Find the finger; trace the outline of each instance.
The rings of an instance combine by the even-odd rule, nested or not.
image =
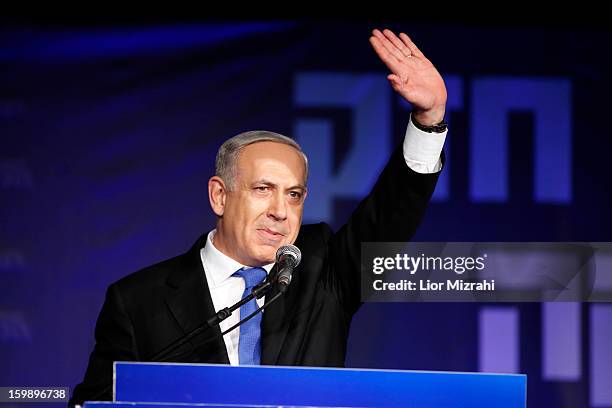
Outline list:
[[[380,30],[375,29],[374,31],[373,29],[373,34],[381,43],[387,50],[390,53],[399,61],[401,61],[404,57],[404,56],[395,46],[392,42],[388,40],[386,36],[379,31]]]
[[[402,83],[400,79],[397,75],[391,74],[387,76],[387,78],[390,82],[394,90],[396,90],[396,91],[401,88],[402,84]]]
[[[396,72],[399,70],[399,66],[400,64],[396,57],[392,54],[385,48],[377,37],[370,37],[370,42],[372,46],[377,54],[385,64],[391,71]]]
[[[419,57],[424,57],[424,55],[414,43],[410,38],[409,36],[404,33],[400,33],[400,38],[407,47],[411,50],[412,54],[413,54]]]
[[[399,87],[401,87],[407,84],[409,78],[402,78],[401,76],[394,74],[389,74],[386,78],[394,84],[395,84]]]
[[[395,83],[399,82],[399,77],[397,75],[393,74],[389,74],[387,77],[387,78],[390,82]]]
[[[390,30],[386,29],[382,32],[388,40],[393,43],[396,48],[400,50],[400,51],[404,57],[409,57],[412,53],[410,49]]]
[[[389,74],[387,77],[387,79],[401,85],[403,82],[400,76],[399,76],[395,74]]]

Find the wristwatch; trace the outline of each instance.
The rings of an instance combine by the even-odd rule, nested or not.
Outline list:
[[[443,121],[435,125],[427,126],[429,125],[424,125],[420,123],[415,119],[413,115],[411,115],[411,120],[414,125],[419,129],[425,132],[432,133],[442,133],[446,131],[448,126],[448,123],[443,120]]]

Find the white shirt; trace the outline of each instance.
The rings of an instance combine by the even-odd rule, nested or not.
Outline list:
[[[442,133],[431,133],[425,132],[419,129],[409,120],[403,144],[403,153],[406,163],[413,171],[424,174],[437,172],[441,170],[442,166],[440,157],[448,130]]]
[[[242,295],[245,289],[245,280],[241,277],[233,277],[232,275],[240,269],[250,267],[241,264],[219,251],[212,242],[216,230],[212,230],[208,235],[205,247],[200,250],[200,254],[214,307],[216,312],[222,309],[233,305],[242,299]],[[229,359],[231,365],[239,365],[239,350],[238,350],[240,326],[223,336],[225,343]],[[240,321],[240,310],[237,309],[225,320],[220,323],[221,332],[225,331]],[[268,274],[272,268],[274,264],[274,262],[263,267]],[[259,306],[264,305],[265,297],[256,300]]]
[[[224,254],[214,247],[212,240],[216,230],[212,230],[208,235],[205,247],[200,250],[200,254],[215,311],[231,306],[240,300],[245,289],[245,280],[240,277],[231,277],[237,270],[249,267],[243,265]],[[433,173],[439,171],[442,165],[440,158],[447,132],[441,133],[428,133],[420,130],[409,120],[403,144],[403,155],[408,166],[414,171],[420,173]],[[240,326],[231,332],[223,336],[231,366],[239,364],[239,353],[238,349]],[[222,332],[230,328],[240,320],[239,308],[219,325]],[[262,267],[269,273],[274,264],[272,263]],[[256,300],[260,307],[264,304],[265,297]]]

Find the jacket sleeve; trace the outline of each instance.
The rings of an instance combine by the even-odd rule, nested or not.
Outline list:
[[[87,400],[112,400],[113,362],[118,361],[133,361],[139,359],[136,351],[133,324],[127,312],[121,295],[116,284],[111,284],[107,290],[105,300],[97,321],[95,331],[95,346],[90,356],[88,366],[83,381],[75,387],[68,405],[82,404]]]
[[[360,203],[348,220],[330,239],[330,268],[326,275],[326,284],[336,292],[344,310],[346,319],[350,320],[361,304],[361,242],[405,242],[411,239],[424,216],[429,202],[435,188],[440,172],[425,174],[415,172],[406,165],[401,145],[394,152],[371,191]],[[441,157],[444,164],[444,152]]]

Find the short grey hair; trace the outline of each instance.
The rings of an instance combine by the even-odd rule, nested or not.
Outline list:
[[[215,164],[216,175],[225,181],[226,186],[230,191],[234,189],[238,170],[237,163],[239,154],[242,149],[247,146],[258,142],[269,141],[285,144],[291,146],[301,153],[305,163],[306,172],[305,179],[308,177],[308,160],[298,143],[294,140],[284,135],[270,131],[260,130],[254,130],[241,133],[225,141],[220,147],[217,153]]]

